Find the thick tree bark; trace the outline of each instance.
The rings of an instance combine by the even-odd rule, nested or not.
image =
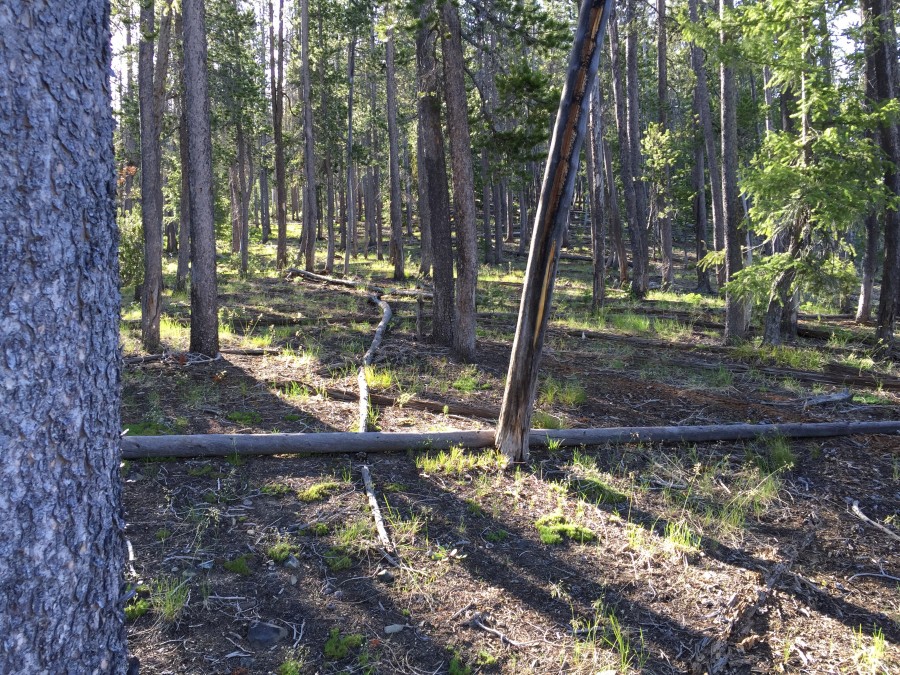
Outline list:
[[[442,35],[445,95],[447,107],[447,126],[450,140],[456,234],[457,279],[455,323],[453,331],[453,350],[458,358],[468,361],[474,358],[476,349],[475,302],[478,263],[477,256],[477,233],[471,150],[471,142],[469,134],[467,97],[464,79],[465,66],[458,9],[451,1],[445,0],[441,11],[444,29]]]
[[[327,239],[327,246],[325,270],[327,274],[331,274],[334,266],[335,252],[335,202],[333,172],[330,159],[326,157],[325,162],[327,210],[326,217]]]
[[[482,225],[483,247],[484,259],[486,264],[493,264],[498,262],[497,258],[494,253],[494,244],[493,229],[491,225],[492,197],[490,166],[487,148],[481,148],[480,158],[482,182]]]
[[[279,4],[278,47],[278,58],[276,63],[276,47],[273,0],[269,0],[269,30],[270,72],[273,118],[273,127],[275,158],[275,200],[277,227],[276,269],[283,269],[287,264],[287,236],[286,232],[287,218],[286,174],[283,135],[283,65],[284,51],[283,28],[283,0]]]
[[[142,316],[141,329],[143,348],[152,354],[160,350],[160,320],[162,309],[162,252],[163,200],[161,181],[161,162],[160,129],[168,51],[171,12],[167,12],[160,23],[159,34],[159,53],[155,63],[153,37],[156,32],[153,0],[148,0],[141,5],[140,17],[141,25],[138,72],[141,138],[141,168],[142,218],[144,249],[144,276],[141,301]]]
[[[862,263],[860,292],[855,319],[855,323],[865,323],[871,320],[872,298],[876,269],[876,265],[879,231],[877,214],[871,213],[866,218],[865,224],[866,234],[866,244]]]
[[[120,473],[120,367],[118,333],[119,299],[115,211],[116,185],[109,79],[111,60],[108,3],[102,0],[44,3],[10,0],[0,8],[0,140],[4,160],[0,166],[0,255],[4,279],[0,295],[0,379],[4,392],[0,399],[0,517],[3,523],[0,548],[0,673],[125,673],[128,664],[122,607],[124,544]]]
[[[737,181],[737,97],[733,69],[724,61],[720,68],[721,90],[722,168],[722,189],[726,258],[725,273],[726,281],[730,281],[736,273],[744,267],[741,247],[742,238],[738,230],[740,219],[740,205]],[[725,343],[733,343],[746,337],[748,319],[746,302],[731,292],[726,292],[726,315],[724,335]],[[727,13],[733,9],[733,0],[719,0],[720,17],[724,19]],[[720,33],[720,41],[726,47],[733,38],[723,27]]]
[[[207,50],[204,0],[183,0],[183,36],[185,67],[185,88],[188,130],[188,153],[191,224],[191,307],[190,350],[212,357],[218,354],[218,324],[212,152],[210,129],[210,108],[208,88]]]
[[[240,199],[237,176],[237,164],[236,162],[229,165],[228,178],[230,213],[231,235],[230,245],[232,254],[240,252]]]
[[[397,89],[395,75],[395,50],[393,28],[388,28],[386,45],[387,113],[389,144],[390,216],[391,232],[390,255],[394,268],[393,279],[398,280],[405,279],[403,241],[399,141],[397,101]]]
[[[424,218],[427,210],[428,226],[430,234],[430,256],[433,266],[434,292],[432,329],[434,342],[449,348],[453,343],[455,292],[453,266],[452,235],[449,217],[449,197],[443,134],[440,115],[439,76],[435,54],[437,34],[431,18],[435,11],[434,0],[428,0],[421,4],[419,17],[420,23],[416,41],[417,62],[419,131],[423,138],[419,171],[425,182],[426,198],[420,207],[420,214]]]
[[[427,173],[425,169],[424,140],[424,129],[421,112],[421,105],[417,105],[417,141],[416,145],[417,157],[417,206],[420,236],[420,259],[419,272],[424,277],[431,276],[432,260],[432,249],[430,224],[431,220],[429,208]]]
[[[261,235],[262,243],[265,244],[270,240],[271,232],[270,199],[270,190],[268,177],[269,175],[269,169],[263,163],[261,157],[259,169],[260,214],[261,222]]]
[[[613,0],[585,0],[581,6],[566,77],[549,151],[526,272],[516,330],[495,443],[511,463],[528,459],[529,432],[543,343],[551,311],[552,297],[562,238],[570,210],[582,143],[585,136],[590,101],[595,82],[606,24],[613,7]]]
[[[346,239],[344,251],[343,272],[345,276],[349,274],[349,269],[351,253],[355,255],[356,251],[356,236],[357,220],[352,149],[353,151],[353,104],[355,69],[355,57],[357,38],[355,34],[351,37],[348,49],[348,128],[345,154],[346,158],[347,208]]]
[[[691,63],[696,79],[695,98],[700,127],[703,138],[710,181],[710,185],[714,241],[715,250],[721,250],[724,244],[725,221],[722,197],[722,180],[715,134],[713,127],[709,91],[703,52],[699,47],[691,45]],[[699,23],[699,17],[697,8],[698,0],[689,0],[690,19],[692,23]],[[724,266],[716,266],[717,282],[721,285],[724,281]]]
[[[612,78],[620,156],[620,161],[626,216],[630,233],[630,239],[635,277],[644,276],[642,248],[646,248],[645,239],[645,226],[638,220],[636,190],[632,165],[632,156],[628,139],[628,126],[625,99],[619,62],[620,49],[616,16],[614,15],[609,19],[608,28],[610,43],[610,67]],[[627,260],[626,264],[626,272],[621,281],[627,281]]]
[[[662,289],[669,289],[674,283],[674,269],[672,231],[672,224],[667,211],[668,207],[668,195],[670,188],[670,171],[667,165],[657,197],[657,216],[660,235],[662,254]],[[666,9],[666,0],[657,0],[658,39],[657,60],[658,86],[658,120],[662,131],[666,131],[668,124],[668,114],[669,104],[668,95],[667,62]]]

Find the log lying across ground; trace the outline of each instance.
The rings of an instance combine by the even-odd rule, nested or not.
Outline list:
[[[160,457],[208,457],[238,455],[313,454],[333,454],[369,452],[400,452],[410,450],[444,450],[458,446],[470,449],[494,448],[494,430],[419,433],[363,433],[341,432],[282,434],[223,434],[122,437],[122,458],[133,459]],[[820,438],[853,435],[900,434],[900,420],[896,421],[719,425],[652,427],[625,427],[558,430],[531,430],[529,440],[531,447],[597,445],[664,442],[671,443],[748,440],[766,436],[779,436],[789,438]]]

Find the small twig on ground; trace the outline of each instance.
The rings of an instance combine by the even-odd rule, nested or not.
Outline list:
[[[883,578],[897,582],[900,582],[900,578],[890,575],[882,573],[867,573],[858,573],[852,576],[848,580],[848,582],[851,582],[857,578],[862,577],[870,577]]]
[[[858,501],[854,499],[851,506],[851,512],[860,519],[865,522],[886,534],[895,540],[900,542],[900,536],[895,532],[886,526],[873,520],[864,514],[859,507]]]
[[[375,493],[373,484],[368,466],[362,465],[361,471],[366,491],[379,538],[380,542],[387,551],[393,552],[394,548],[389,538]]]
[[[519,648],[532,646],[539,642],[518,642],[511,639],[500,631],[485,625],[484,621],[488,620],[488,617],[480,612],[475,612],[465,623],[465,624],[485,631],[494,635],[500,639],[502,643]]]
[[[455,619],[467,610],[472,607],[473,603],[474,602],[470,602],[467,604],[452,615],[450,618],[451,621]]]

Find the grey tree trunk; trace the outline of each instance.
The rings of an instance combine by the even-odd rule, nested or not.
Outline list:
[[[237,170],[239,205],[239,232],[240,236],[239,245],[241,255],[240,262],[240,275],[243,279],[248,275],[249,243],[249,191],[246,178],[247,150],[243,130],[243,125],[238,120],[237,129]]]
[[[417,157],[417,206],[420,235],[420,244],[421,250],[419,272],[424,277],[431,276],[432,262],[432,250],[428,188],[427,179],[428,175],[425,169],[424,140],[425,133],[421,111],[421,103],[417,107],[417,141],[416,145]]]
[[[312,272],[315,268],[316,229],[317,213],[317,197],[315,167],[315,151],[310,71],[309,26],[309,0],[301,0],[301,48],[302,70],[302,92],[304,115],[304,167],[305,186],[303,200],[304,216],[302,230],[302,240],[304,245],[305,269]]]
[[[491,224],[491,206],[492,197],[490,167],[490,162],[488,156],[488,150],[482,147],[481,152],[482,200],[482,228],[484,259],[486,264],[493,264],[498,262],[494,254],[493,231]]]
[[[703,138],[710,181],[714,244],[715,250],[720,250],[724,244],[725,221],[722,197],[722,180],[715,133],[713,127],[709,91],[703,52],[699,47],[691,45],[691,61],[696,80],[695,90],[697,113]],[[697,6],[699,0],[689,0],[690,19],[692,23],[700,23]],[[724,267],[717,266],[717,280],[720,286],[724,279]]]
[[[395,50],[393,28],[389,28],[387,33],[386,50],[386,75],[387,113],[389,144],[390,216],[391,232],[390,255],[394,268],[393,279],[398,280],[405,279],[404,263],[400,167],[397,98],[397,88],[395,76]]]
[[[279,4],[278,49],[278,57],[276,62],[274,11],[273,2],[269,0],[270,73],[273,116],[273,129],[275,157],[275,192],[277,231],[276,267],[279,271],[287,266],[287,243],[286,234],[287,212],[286,173],[283,137],[283,61],[284,51],[283,28],[283,0]]]
[[[884,257],[881,289],[876,324],[876,335],[882,348],[888,350],[893,346],[895,326],[900,298],[900,213],[895,209],[884,209]],[[895,99],[900,93],[896,90],[900,83],[893,9],[892,0],[865,0],[865,5],[871,18],[871,29],[875,39],[873,50],[877,102],[885,102]],[[900,125],[894,120],[883,125],[880,130],[881,147],[887,159],[884,179],[887,189],[895,197],[900,197]]]
[[[183,49],[179,55],[178,69],[180,85],[179,98],[179,153],[181,178],[180,183],[179,214],[179,246],[175,289],[180,292],[185,290],[190,264],[190,213],[188,141]],[[176,36],[180,40],[183,33],[182,17],[180,13],[175,15],[175,26]]]
[[[608,29],[610,41],[610,67],[612,78],[620,156],[620,162],[626,214],[630,235],[634,277],[643,275],[643,258],[640,250],[647,247],[644,243],[645,229],[638,219],[636,191],[632,166],[632,156],[628,139],[628,127],[625,98],[619,61],[620,49],[616,16],[614,12],[608,23]],[[622,282],[627,281],[627,261],[625,261],[626,271],[624,275],[620,274]]]
[[[263,163],[261,158],[259,169],[259,180],[261,231],[262,244],[266,244],[270,240],[271,232],[270,199],[269,200],[270,190],[268,177],[269,175],[269,169]]]
[[[210,129],[210,107],[208,89],[207,49],[204,0],[183,0],[183,36],[185,67],[185,87],[188,128],[188,154],[191,221],[191,305],[190,350],[212,357],[218,355],[218,324],[212,152]]]
[[[325,162],[326,185],[327,195],[327,214],[326,218],[327,236],[327,248],[325,270],[327,275],[333,272],[335,253],[335,202],[333,174],[330,159],[326,157]]]
[[[608,218],[604,180],[603,153],[602,99],[599,88],[594,86],[589,123],[589,141],[586,145],[590,177],[592,262],[592,296],[591,311],[596,312],[604,305],[606,267],[606,254],[605,250],[606,222]]]
[[[564,86],[548,155],[540,201],[538,207],[507,379],[497,431],[496,444],[510,462],[521,462],[528,458],[529,432],[544,337],[551,312],[552,297],[562,238],[571,205],[581,148],[585,135],[590,101],[595,82],[606,24],[613,7],[613,0],[585,0],[581,7]]]
[[[670,190],[670,171],[667,165],[657,198],[657,214],[662,253],[662,289],[670,289],[674,283],[674,268],[672,230],[672,225],[668,212],[668,194]],[[657,0],[658,41],[657,58],[658,86],[658,120],[663,132],[667,129],[669,104],[668,95],[667,68],[666,4],[666,0]]]
[[[464,79],[465,66],[458,9],[450,0],[445,0],[441,10],[443,25],[442,37],[445,95],[447,110],[447,126],[450,140],[456,234],[457,281],[455,323],[453,334],[453,350],[458,358],[469,362],[474,358],[476,350],[476,289],[478,264],[477,255],[477,233],[470,134],[468,124],[467,96]]]
[[[0,560],[0,673],[124,673],[128,665],[122,608],[124,544],[120,473],[120,363],[118,337],[119,300],[115,212],[116,184],[109,79],[111,60],[108,3],[103,0],[45,3],[10,0],[0,10],[0,145],[5,160],[0,165],[0,252],[4,280],[0,300],[0,376],[4,393],[0,398],[0,442],[3,458],[0,473]]]
[[[856,323],[865,323],[871,320],[873,286],[876,273],[876,265],[879,231],[877,214],[873,213],[868,215],[865,222],[866,236],[866,242],[862,267],[860,294],[855,319]]]
[[[735,274],[743,268],[743,259],[741,249],[741,236],[738,230],[740,219],[740,202],[737,183],[737,98],[733,71],[729,64],[723,61],[720,68],[721,91],[722,167],[722,188],[726,259],[725,272],[726,281],[731,280]],[[746,302],[730,292],[726,292],[726,315],[724,337],[726,343],[733,343],[746,337],[748,319]],[[724,19],[733,8],[733,0],[719,0],[720,17]],[[720,32],[720,41],[725,48],[734,38],[723,28]]]
[[[409,147],[408,141],[405,138],[402,143],[403,151],[402,155],[403,163],[403,184],[405,204],[406,222],[406,236],[410,237],[414,237],[413,226],[413,209],[412,190],[411,186],[412,178]]]
[[[634,266],[632,281],[632,293],[640,299],[645,296],[649,287],[649,253],[647,237],[648,215],[647,194],[642,172],[638,68],[638,49],[637,38],[638,28],[635,7],[636,0],[627,0],[625,17],[626,29],[626,88],[628,141],[631,153],[631,166],[635,197],[635,215],[636,221],[633,233]]]
[[[229,184],[230,206],[231,234],[231,253],[238,253],[240,250],[240,199],[237,176],[237,163],[235,162],[229,168]]]
[[[698,143],[695,148],[692,176],[695,193],[694,198],[694,211],[697,270],[697,292],[703,294],[712,294],[708,268],[700,267],[699,262],[707,255],[708,249],[707,245],[708,227],[704,162],[705,151],[702,145]],[[698,100],[695,92],[695,105]]]
[[[605,185],[607,192],[607,202],[609,209],[609,215],[608,219],[611,242],[616,255],[619,272],[619,282],[621,286],[628,282],[628,264],[619,208],[619,202],[612,161],[612,156],[608,141],[601,138],[602,148],[602,159],[606,176]]]
[[[349,275],[350,256],[356,252],[356,233],[357,223],[355,186],[353,176],[353,159],[352,155],[353,141],[353,101],[355,68],[356,34],[351,37],[348,49],[348,127],[346,147],[347,219],[345,228],[347,241],[345,242],[343,268],[343,272],[345,276]]]
[[[141,5],[140,15],[142,36],[140,41],[138,71],[141,138],[141,166],[142,218],[144,246],[144,277],[141,301],[141,323],[142,347],[151,354],[160,350],[160,320],[162,308],[162,252],[163,200],[161,181],[161,161],[160,130],[170,29],[170,11],[164,15],[159,28],[159,53],[155,63],[153,37],[156,32],[153,0],[149,0]]]
[[[430,256],[432,261],[434,286],[432,336],[437,344],[448,347],[453,345],[455,293],[453,263],[452,236],[449,215],[449,196],[443,135],[440,115],[439,76],[435,54],[437,35],[432,19],[435,9],[434,0],[427,0],[420,5],[420,24],[416,41],[417,63],[419,129],[423,139],[421,151],[420,174],[424,174],[427,197],[420,207],[420,214],[424,217],[427,211],[431,248]]]

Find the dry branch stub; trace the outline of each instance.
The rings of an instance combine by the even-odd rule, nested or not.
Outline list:
[[[281,434],[223,434],[122,437],[123,459],[161,457],[206,457],[238,455],[313,454],[337,454],[367,452],[401,452],[409,450],[445,450],[458,446],[469,449],[494,448],[494,430],[417,433],[374,432],[365,434],[344,432]],[[545,448],[550,442],[568,447],[596,445],[664,442],[671,443],[749,440],[766,436],[780,436],[788,438],[820,438],[853,435],[900,434],[900,421],[767,424],[749,424],[655,427],[631,427],[555,430],[531,430],[529,438],[530,445]]]

